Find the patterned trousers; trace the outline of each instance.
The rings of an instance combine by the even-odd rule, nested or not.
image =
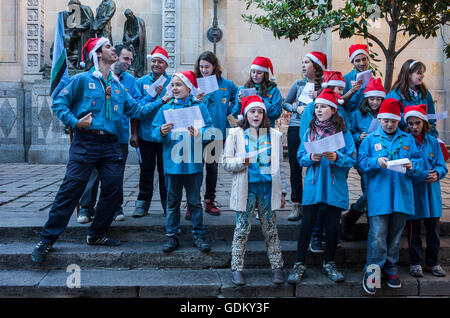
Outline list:
[[[231,270],[236,271],[242,271],[244,267],[244,259],[246,247],[251,228],[251,224],[254,214],[256,208],[259,214],[263,235],[264,233],[268,257],[272,269],[283,268],[283,262],[280,243],[276,226],[276,215],[274,211],[271,211],[271,183],[249,183],[248,191],[247,210],[244,212],[237,212],[236,219],[236,226],[232,246]]]

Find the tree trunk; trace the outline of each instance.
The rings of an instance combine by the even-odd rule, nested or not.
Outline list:
[[[388,54],[386,57],[386,65],[384,83],[384,87],[387,92],[389,92],[391,89],[393,78],[394,64],[395,58],[393,55],[393,54],[388,53]]]

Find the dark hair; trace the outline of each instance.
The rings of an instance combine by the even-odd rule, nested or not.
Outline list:
[[[366,116],[369,112],[371,109],[368,103],[368,101],[369,97],[365,97],[367,98],[364,98],[362,105],[361,103],[360,111],[363,116]],[[380,106],[378,107],[378,111],[381,105],[380,103]],[[384,101],[384,98],[383,99]]]
[[[213,52],[209,51],[204,51],[198,58],[195,64],[195,74],[197,78],[202,77],[203,77],[200,71],[200,60],[204,60],[212,64],[213,66],[213,73],[218,79],[221,77],[222,71],[220,64],[220,63],[217,57]]]
[[[130,46],[125,44],[117,44],[116,46],[115,44],[115,48],[114,46],[117,56],[120,56],[123,49],[127,49],[125,50],[132,52],[132,50]]]
[[[315,91],[319,91],[322,87],[321,86],[323,74],[323,70],[321,66],[310,59],[314,69],[314,77]]]
[[[421,120],[422,120],[423,124],[423,129],[422,133],[429,133],[431,130],[431,126],[429,122],[424,120],[419,118]],[[410,133],[411,133],[410,129],[408,123],[407,125],[407,119],[406,122],[406,127],[405,132]],[[414,117],[413,115],[412,117]]]
[[[263,119],[261,125],[259,128],[263,128],[270,129],[271,127],[270,121],[265,111],[264,110]],[[247,118],[247,114],[246,114],[243,119],[238,122],[238,126],[244,130],[249,128],[250,126],[250,125]]]
[[[258,93],[261,97],[267,97],[267,93],[269,89],[276,85],[276,83],[272,82],[269,78],[269,74],[268,72],[264,72],[264,76],[263,80],[260,85],[260,89]],[[244,87],[247,88],[251,88],[255,87],[255,83],[253,81],[251,77],[251,71],[250,74],[249,80],[245,83]]]
[[[411,102],[411,99],[409,95],[409,75],[415,72],[426,72],[426,66],[422,62],[418,61],[410,68],[410,65],[416,60],[408,59],[402,66],[397,79],[392,88],[395,91],[399,91],[403,96],[407,100]],[[423,97],[427,97],[427,91],[426,86],[422,83],[418,88]]]
[[[337,108],[336,111],[330,118],[333,126],[335,126],[337,130],[336,129],[336,133],[341,132],[341,131],[345,132],[347,129],[345,122],[341,116],[338,113]],[[317,119],[315,112],[315,110],[313,116],[313,117],[309,125],[310,133],[315,132],[315,123]]]

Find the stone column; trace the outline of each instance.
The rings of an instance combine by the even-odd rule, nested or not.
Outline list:
[[[25,23],[24,52],[25,56],[24,61],[24,70],[25,80],[32,80],[38,78],[42,78],[40,71],[44,61],[44,0],[25,0]]]
[[[175,72],[175,69],[177,64],[176,60],[177,44],[177,17],[178,5],[176,0],[164,0],[162,11],[162,37],[163,47],[167,50],[169,57],[169,66],[166,72],[171,75]]]

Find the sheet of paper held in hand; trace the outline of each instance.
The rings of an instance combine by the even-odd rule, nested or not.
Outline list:
[[[373,118],[371,122],[369,127],[367,131],[367,134],[371,133],[378,129],[380,126],[379,120],[377,118]]]
[[[170,83],[168,86],[167,84],[166,90],[166,94],[171,97],[173,96],[172,90],[172,86]]]
[[[149,95],[153,98],[157,95],[156,88],[156,87],[164,85],[167,79],[163,76],[160,76],[154,83],[147,88],[147,91]]]
[[[314,92],[315,85],[314,84],[309,82],[310,83],[306,83],[301,94],[298,99],[298,101],[304,103],[304,104],[308,104],[314,100],[311,97],[312,92]]]
[[[177,109],[169,109],[163,111],[164,117],[167,123],[173,123],[174,125],[172,131],[185,131],[188,127],[192,126],[198,129],[203,127],[205,125],[199,106],[191,106],[193,107],[188,107]]]
[[[306,148],[307,153],[317,154],[321,154],[327,152],[335,151],[344,147],[345,147],[345,142],[344,137],[342,132],[338,133],[316,141],[310,142],[304,142],[305,150]]]
[[[372,71],[370,70],[366,70],[368,71],[365,71],[357,73],[356,77],[356,81],[362,80],[362,87],[366,86],[369,82],[372,77]]]
[[[427,118],[430,119],[439,120],[448,118],[448,112],[447,110],[443,112],[438,114],[427,114]]]
[[[257,95],[256,88],[250,88],[248,89],[242,89],[240,90],[240,94],[243,96],[241,97],[245,97]]]
[[[406,167],[403,167],[404,164],[406,164],[410,163],[410,160],[407,158],[402,158],[404,159],[400,159],[388,161],[386,162],[387,168],[387,169],[398,172],[404,174],[406,173]]]
[[[197,78],[197,82],[198,86],[202,93],[208,94],[212,92],[217,91],[219,88],[216,75],[212,75],[212,76],[203,77],[201,78]]]
[[[270,146],[259,150],[243,153],[237,153],[236,156],[237,158],[248,159],[246,158],[251,158],[264,151],[265,151],[272,147]]]

